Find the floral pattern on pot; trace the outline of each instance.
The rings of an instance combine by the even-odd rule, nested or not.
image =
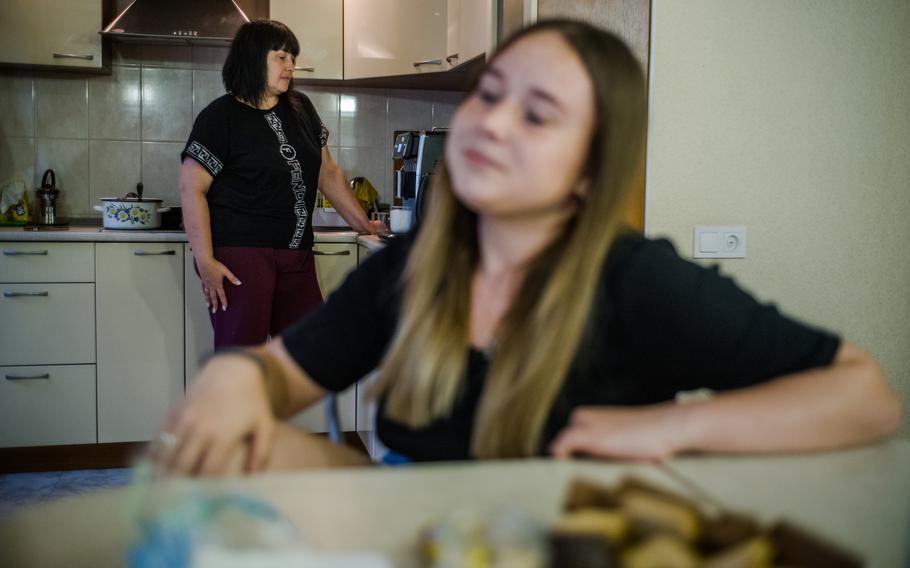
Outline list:
[[[152,216],[148,210],[141,206],[133,204],[111,203],[106,206],[106,216],[110,219],[122,223],[129,223],[135,225],[147,225]]]

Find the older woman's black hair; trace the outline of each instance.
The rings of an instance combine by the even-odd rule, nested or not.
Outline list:
[[[299,42],[291,30],[283,23],[271,20],[254,20],[243,25],[235,35],[222,71],[223,83],[228,93],[250,104],[258,104],[265,93],[267,82],[267,55],[270,50],[284,50],[296,57],[300,50]]]

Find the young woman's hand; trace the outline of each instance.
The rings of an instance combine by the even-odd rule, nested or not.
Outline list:
[[[212,259],[201,261],[197,260],[197,268],[199,272],[202,288],[208,306],[214,314],[219,306],[219,301],[223,310],[227,310],[228,305],[226,295],[224,288],[224,279],[226,278],[233,284],[239,286],[242,282],[223,264],[213,258]]]
[[[673,423],[671,405],[656,405],[638,408],[620,407],[579,407],[573,411],[569,423],[558,435],[550,447],[550,451],[556,458],[565,458],[576,454],[607,458],[642,460],[662,460],[679,451],[677,425]]]
[[[187,390],[185,401],[171,412],[152,456],[159,472],[182,475],[221,475],[239,452],[247,457],[243,467],[246,472],[260,471],[266,464],[270,455],[276,423],[264,384],[261,365],[243,356],[224,354],[210,359]]]

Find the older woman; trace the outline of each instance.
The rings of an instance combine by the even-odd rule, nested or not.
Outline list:
[[[324,191],[344,218],[358,232],[367,233],[383,230],[382,223],[369,221],[350,191],[345,177],[325,146],[329,134],[308,98],[294,89],[292,76],[299,45],[293,33],[281,22],[262,20],[243,24],[233,40],[222,74],[227,94],[213,101],[199,114],[181,157],[180,191],[185,224],[204,294],[211,310],[215,347],[258,344],[275,335],[322,303],[312,251],[314,235],[311,220],[317,189]]]
[[[643,75],[627,48],[617,38],[580,23],[550,20],[523,31],[498,50],[476,86],[454,115],[445,153],[445,166],[434,185],[427,222],[415,237],[394,242],[355,271],[325,306],[264,347],[216,356],[202,371],[165,427],[172,446],[157,456],[162,468],[181,473],[214,473],[245,465],[249,469],[366,463],[365,457],[303,433],[277,421],[379,368],[377,433],[387,447],[411,461],[581,454],[625,458],[663,458],[679,452],[777,452],[827,449],[868,442],[895,432],[901,408],[877,365],[861,348],[829,332],[805,325],[752,298],[729,279],[679,257],[669,243],[624,232],[619,223],[642,154],[646,111]],[[676,405],[675,393],[702,387],[717,392],[712,399]]]

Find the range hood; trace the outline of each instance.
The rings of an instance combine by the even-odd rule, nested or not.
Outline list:
[[[111,23],[100,32],[102,36],[125,42],[206,45],[225,45],[230,43],[239,27],[250,20],[233,0],[134,0]]]

